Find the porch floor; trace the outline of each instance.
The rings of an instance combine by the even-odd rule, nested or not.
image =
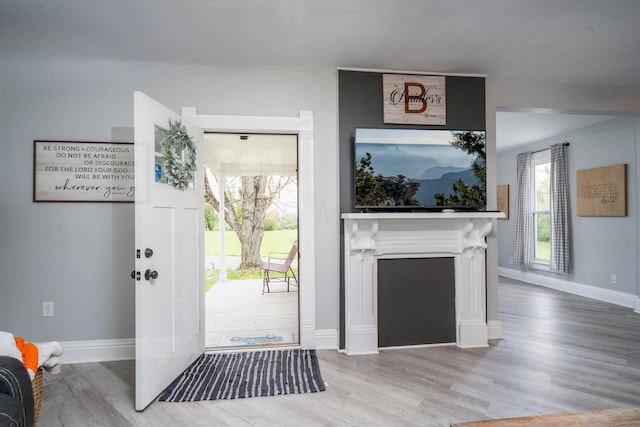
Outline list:
[[[298,303],[299,295],[297,286],[291,286],[291,292],[286,292],[286,283],[274,281],[270,283],[271,293],[262,294],[262,278],[252,280],[238,280],[216,283],[205,295],[206,321],[206,339],[205,344],[207,349],[231,346],[235,345],[223,342],[224,337],[252,337],[290,333],[293,339],[293,344],[299,343],[299,316]]]

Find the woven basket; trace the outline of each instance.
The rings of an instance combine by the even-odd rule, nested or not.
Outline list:
[[[43,381],[43,377],[42,368],[39,368],[36,372],[35,376],[32,382],[32,386],[34,399],[34,422],[37,423],[39,418],[39,414],[41,406],[42,397]]]

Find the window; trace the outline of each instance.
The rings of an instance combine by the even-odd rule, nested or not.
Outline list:
[[[550,154],[550,150],[544,150],[533,154],[531,163],[533,175],[531,181],[533,187],[531,193],[531,202],[533,217],[532,225],[533,227],[533,263],[539,263],[548,264],[550,259],[550,198],[551,194],[550,179],[551,161]]]
[[[550,149],[537,152],[524,152],[517,155],[517,176],[518,190],[516,204],[516,224],[514,236],[514,262],[524,268],[537,268],[558,273],[570,273],[570,266],[569,230],[568,225],[569,209],[568,202],[567,157],[566,153],[568,142],[551,145]]]

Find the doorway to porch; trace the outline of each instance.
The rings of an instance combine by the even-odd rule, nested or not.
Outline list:
[[[300,341],[297,247],[285,274],[271,271],[266,281],[264,269],[271,259],[274,265],[285,261],[294,243],[298,242],[298,139],[297,135],[273,134],[206,133],[204,140],[204,161],[206,170],[205,203],[205,305],[206,348],[211,349],[229,347],[249,347],[283,345],[297,345]]]

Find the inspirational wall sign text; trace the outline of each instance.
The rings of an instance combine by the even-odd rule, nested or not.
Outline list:
[[[34,140],[34,167],[33,202],[133,202],[135,194],[134,163],[133,143],[87,142]]]
[[[446,125],[446,117],[445,76],[437,76],[405,75],[391,74],[383,74],[384,119],[384,123],[405,124],[436,125]]]

